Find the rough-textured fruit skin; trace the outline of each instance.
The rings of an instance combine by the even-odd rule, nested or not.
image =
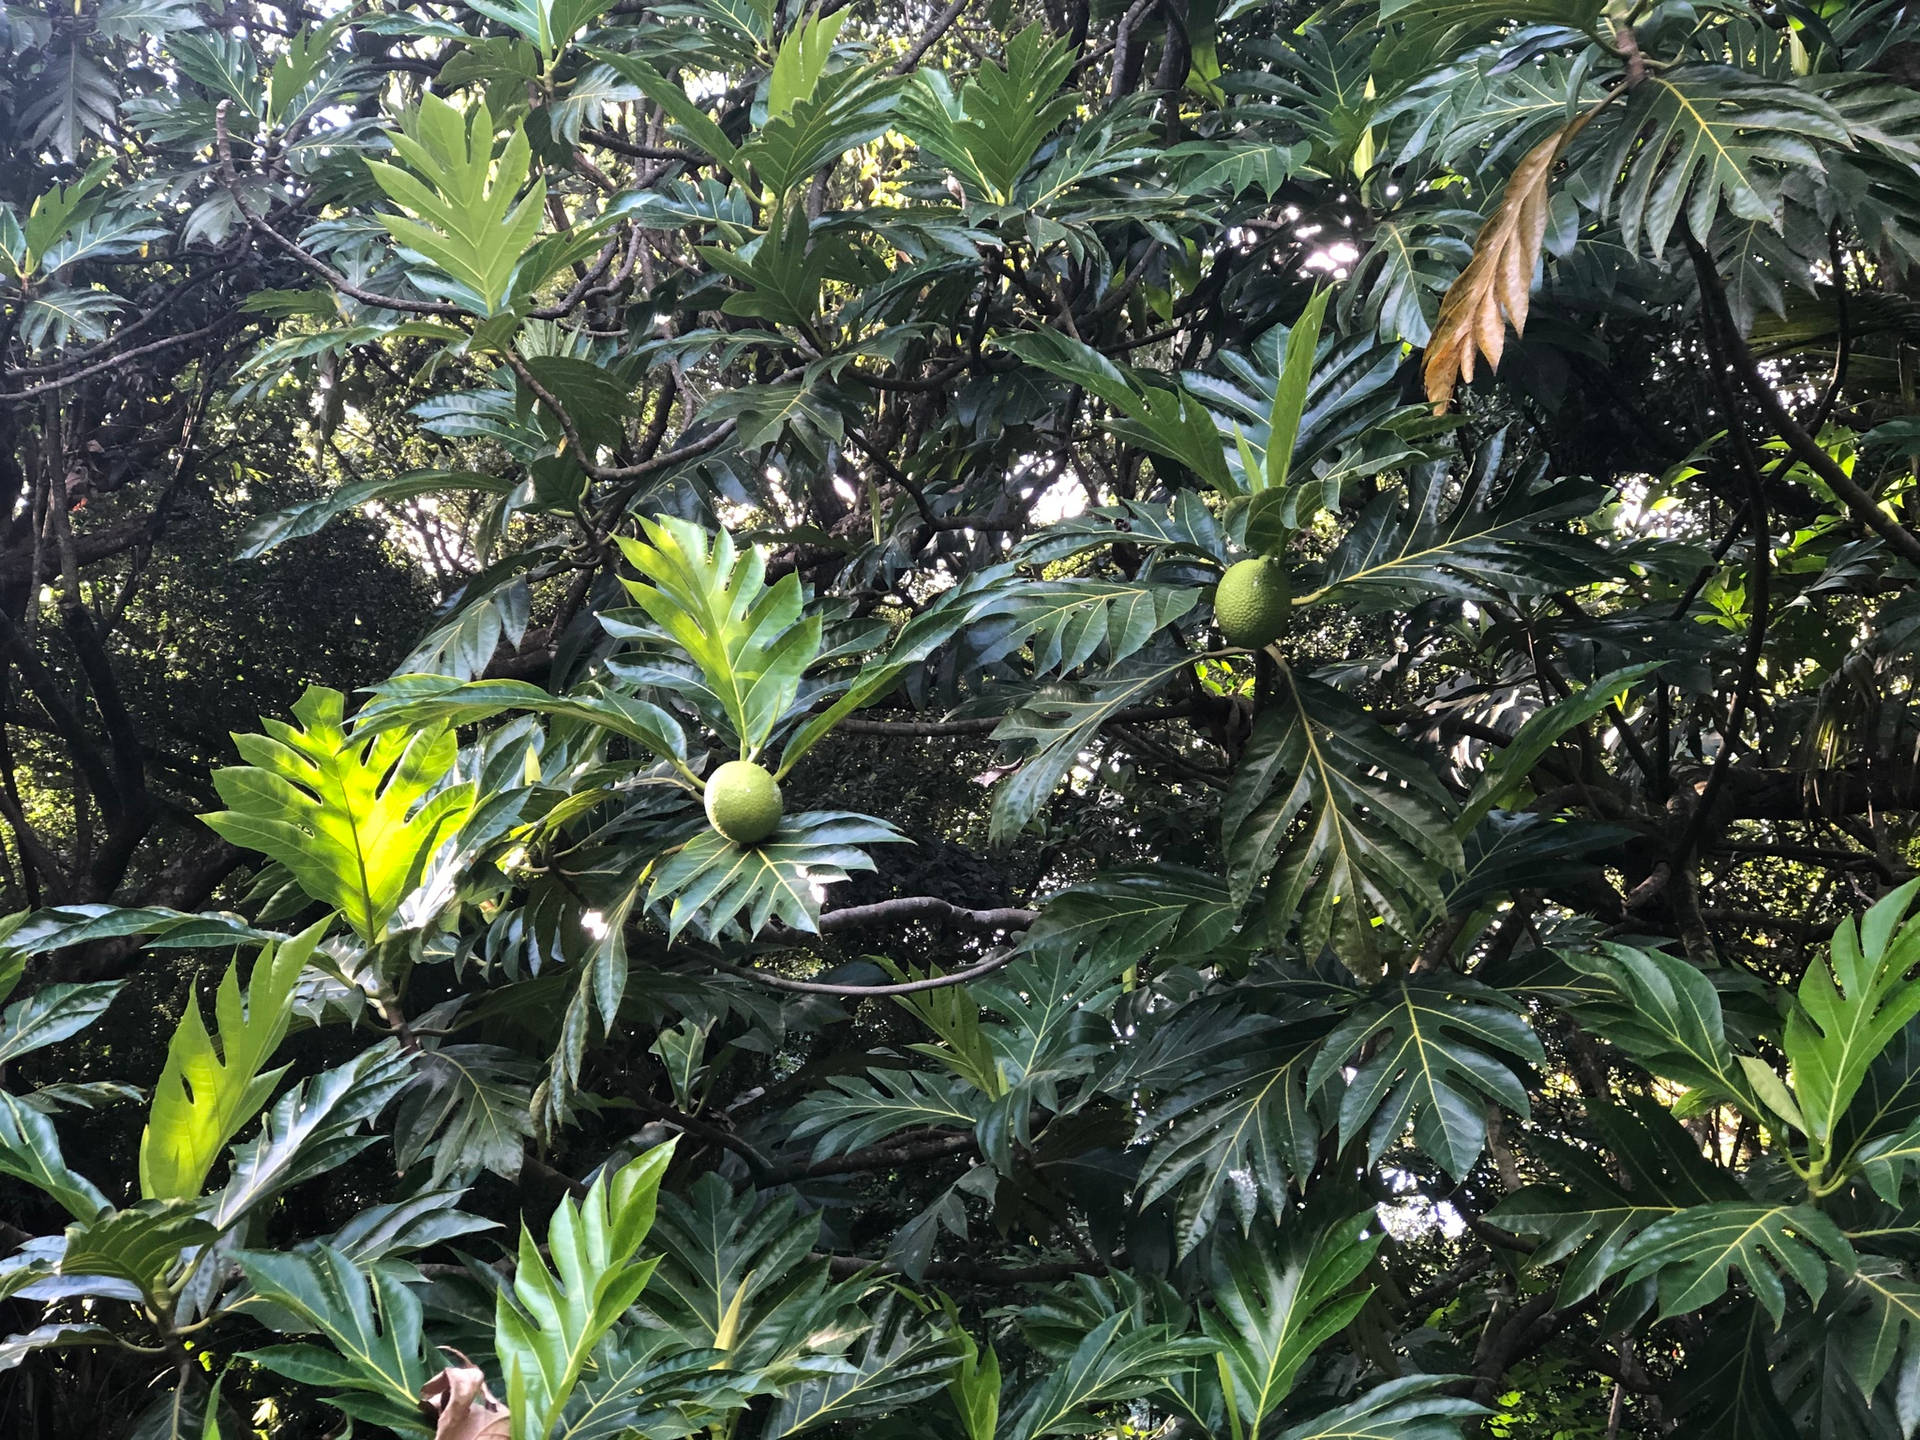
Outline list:
[[[1265,557],[1242,560],[1229,567],[1218,584],[1214,604],[1216,618],[1225,638],[1233,645],[1249,648],[1265,647],[1285,633],[1290,615],[1290,596],[1286,571],[1279,561]]]
[[[766,769],[749,761],[733,760],[718,767],[708,779],[705,794],[706,813],[713,828],[732,843],[744,846],[757,844],[771,835],[778,826],[782,815],[782,796],[778,785]]]

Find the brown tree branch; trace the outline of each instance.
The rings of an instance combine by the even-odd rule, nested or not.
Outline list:
[[[1759,685],[1759,667],[1770,623],[1771,541],[1765,485],[1760,461],[1745,430],[1736,398],[1722,368],[1722,353],[1741,342],[1729,315],[1722,326],[1720,315],[1703,312],[1709,379],[1722,406],[1737,466],[1748,487],[1746,510],[1751,526],[1752,550],[1748,596],[1752,614],[1738,676],[1721,735],[1721,747],[1705,787],[1672,854],[1671,863],[1676,871],[1686,868],[1698,847],[1738,745],[1741,725]],[[1684,224],[1680,228],[1703,285],[1719,282],[1710,257]]]
[[[904,983],[868,986],[798,981],[718,960],[711,962],[721,971],[782,991],[856,999],[888,997],[950,987],[997,972],[1010,963],[1017,952],[1009,952],[963,970]]]
[[[415,300],[368,291],[257,216],[245,199],[233,162],[227,118],[231,100],[221,100],[215,109],[217,172],[242,217],[256,234],[298,261],[343,294],[367,304],[399,312],[450,318],[466,316],[460,307],[444,302]]]
[[[94,376],[118,370],[131,360],[211,336],[233,325],[232,317],[224,316],[218,321],[196,330],[150,342],[121,352],[83,368],[18,391],[0,393],[0,402],[15,403],[60,391]]]
[[[820,918],[820,930],[824,933],[899,924],[919,920],[941,923],[965,930],[988,933],[1025,930],[1038,919],[1038,910],[1012,907],[981,909],[965,908],[936,897],[914,895],[826,912]]]
[[[935,1261],[928,1264],[921,1276],[924,1280],[999,1285],[1050,1284],[1084,1275],[1105,1275],[1112,1268],[1101,1263],[1073,1262],[1044,1263],[1021,1266],[1004,1266],[982,1261]],[[883,1260],[860,1257],[823,1254],[835,1278],[847,1278],[868,1273],[887,1275],[902,1273],[899,1267]]]
[[[971,4],[973,0],[951,0],[950,4],[934,18],[928,27],[890,69],[891,75],[900,76],[909,74],[926,54],[945,34]]]
[[[1700,282],[1703,305],[1710,310],[1728,340],[1728,355],[1735,371],[1768,420],[1793,453],[1840,498],[1854,518],[1883,537],[1898,555],[1920,567],[1920,537],[1887,515],[1869,491],[1853,479],[1796,420],[1737,331],[1720,277],[1696,239],[1683,230]]]
[[[836,723],[835,730],[858,734],[928,738],[987,735],[1001,724],[1001,717],[986,717],[940,720],[891,721],[852,716]],[[1106,723],[1125,725],[1193,717],[1198,711],[1198,705],[1190,702],[1166,706],[1124,708],[1115,712]]]
[[[770,1167],[762,1183],[783,1184],[800,1179],[892,1169],[915,1161],[942,1158],[977,1150],[977,1141],[971,1130],[942,1133],[916,1141],[878,1145],[814,1161],[802,1161]]]

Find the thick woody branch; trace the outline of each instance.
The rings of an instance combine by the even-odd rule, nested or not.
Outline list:
[[[56,732],[64,740],[90,789],[98,796],[112,796],[116,784],[113,772],[60,684],[13,621],[0,610],[0,652],[11,658]]]
[[[119,523],[76,532],[73,537],[73,552],[77,564],[83,567],[116,557],[151,540],[155,532],[156,516],[148,515]],[[59,573],[59,557],[50,551],[41,552],[36,574],[35,546],[27,544],[0,552],[0,585],[27,583],[36,586],[53,578]]]

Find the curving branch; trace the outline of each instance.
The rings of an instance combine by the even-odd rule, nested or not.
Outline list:
[[[881,1144],[818,1160],[805,1160],[770,1167],[762,1178],[764,1184],[785,1184],[801,1179],[889,1170],[917,1161],[938,1159],[973,1152],[979,1147],[974,1132],[968,1129]]]
[[[1038,917],[1038,910],[1010,907],[975,910],[959,906],[938,897],[913,895],[827,912],[820,917],[820,929],[824,933],[920,920],[941,922],[961,929],[980,932],[1020,931],[1029,928]]]
[[[227,120],[231,100],[221,100],[215,110],[217,173],[242,217],[256,234],[298,261],[343,294],[367,304],[393,311],[446,318],[463,317],[466,313],[457,306],[445,302],[412,300],[367,290],[253,213],[240,186],[231,153],[231,140]]]
[[[1735,325],[1721,279],[1709,258],[1693,235],[1683,231],[1700,283],[1703,306],[1710,311],[1726,340],[1727,356],[1743,384],[1794,456],[1820,477],[1842,501],[1854,518],[1881,536],[1903,558],[1920,567],[1920,537],[1885,513],[1873,495],[1852,477],[1797,420],[1763,372]]]
[[[0,392],[0,402],[15,403],[54,393],[97,375],[122,369],[128,361],[214,336],[222,330],[233,328],[231,317],[223,317],[202,328],[157,340],[120,352],[80,369],[16,391]]]
[[[1004,968],[1012,961],[1016,952],[1010,951],[964,970],[910,982],[868,986],[794,980],[717,960],[711,962],[721,971],[780,991],[856,999],[888,997],[950,987],[986,976]]]
[[[891,721],[852,716],[836,722],[835,730],[856,734],[929,738],[988,735],[1002,723],[1002,717],[993,716],[950,720]],[[1195,702],[1162,706],[1128,707],[1114,712],[1105,723],[1112,725],[1126,725],[1194,717],[1201,709]]]
[[[1771,619],[1771,537],[1765,483],[1760,462],[1742,421],[1737,399],[1722,367],[1723,353],[1742,343],[1729,313],[1704,312],[1703,332],[1709,354],[1708,377],[1723,408],[1738,470],[1749,488],[1745,510],[1751,524],[1752,553],[1748,591],[1752,614],[1738,678],[1722,731],[1721,747],[1708,778],[1672,856],[1674,870],[1683,870],[1690,863],[1704,836],[1738,745],[1740,728],[1758,690],[1760,665]],[[1707,252],[1683,224],[1682,233],[1703,286],[1719,282]]]

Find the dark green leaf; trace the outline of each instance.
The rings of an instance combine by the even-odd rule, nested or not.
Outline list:
[[[1308,1073],[1308,1091],[1316,1091],[1349,1064],[1357,1066],[1340,1099],[1339,1122],[1343,1145],[1365,1131],[1372,1163],[1410,1127],[1416,1144],[1456,1178],[1464,1178],[1486,1144],[1488,1105],[1500,1105],[1524,1118],[1531,1112],[1521,1063],[1545,1059],[1538,1037],[1508,998],[1467,981],[1422,977],[1391,987],[1358,1005],[1327,1039]]]

